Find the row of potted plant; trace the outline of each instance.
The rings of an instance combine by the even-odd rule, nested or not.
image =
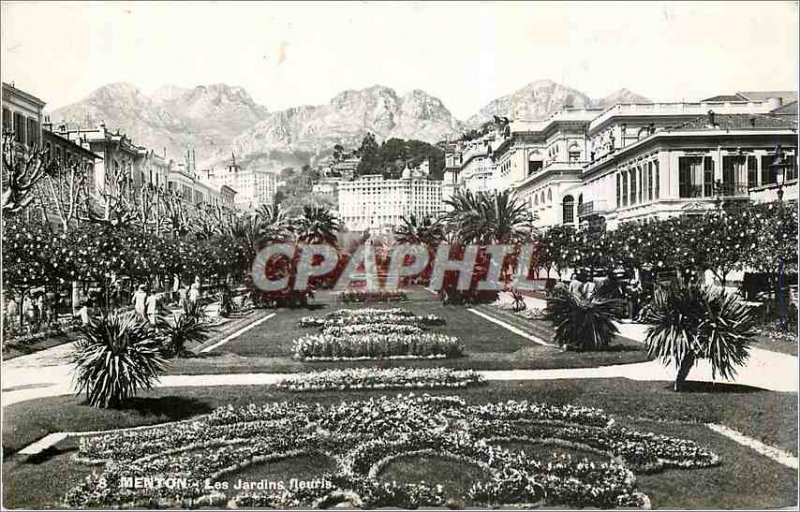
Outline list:
[[[463,352],[463,347],[457,337],[436,333],[404,334],[400,333],[378,334],[370,333],[366,334],[341,335],[307,334],[294,341],[292,355],[294,359],[304,361],[330,361],[375,359],[451,358],[460,356]]]
[[[446,368],[418,368],[399,367],[386,369],[372,368],[358,368],[336,369],[307,373],[287,378],[280,382],[276,387],[293,392],[309,392],[314,391],[380,389],[384,390],[399,389],[462,388],[485,384],[485,379],[478,373],[472,370],[454,370]]]
[[[222,408],[195,420],[82,438],[78,459],[104,463],[103,471],[93,473],[67,493],[64,504],[76,508],[99,507],[127,507],[206,506],[327,508],[341,504],[362,508],[442,506],[446,498],[439,484],[400,484],[382,479],[384,472],[397,458],[424,455],[443,457],[481,468],[487,479],[475,482],[466,493],[474,505],[491,507],[538,504],[609,508],[650,506],[647,497],[637,491],[635,475],[642,453],[647,460],[670,461],[647,469],[706,467],[719,462],[717,456],[689,441],[635,432],[617,426],[598,410],[512,402],[479,406],[468,404],[459,397],[408,394],[324,405],[287,402]],[[329,484],[314,488],[291,488],[278,491],[221,491],[210,484],[247,466],[291,458],[301,455],[328,457],[335,463],[334,469],[319,478]],[[606,464],[560,456],[541,459],[497,445],[504,439],[592,450],[609,456]],[[187,485],[138,487],[123,484],[130,475],[167,479]]]

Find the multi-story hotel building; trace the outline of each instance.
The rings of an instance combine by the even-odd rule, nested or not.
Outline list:
[[[243,170],[233,157],[230,164],[223,171],[207,170],[200,173],[202,181],[219,190],[222,186],[227,186],[237,191],[235,202],[238,209],[245,211],[252,211],[263,205],[273,205],[277,188],[277,182],[275,174],[265,171],[254,169]]]
[[[442,211],[442,181],[429,180],[421,171],[413,172],[406,167],[400,179],[385,179],[383,175],[365,175],[355,180],[340,182],[338,192],[339,216],[349,230],[369,230],[375,232],[390,232],[402,222],[403,217],[414,215],[418,218],[436,215]]]
[[[797,115],[786,115],[793,99],[782,93],[746,93],[758,99],[735,95],[717,97],[694,103],[621,104],[602,110],[564,110],[539,123],[512,122],[502,141],[494,151],[496,185],[499,190],[511,189],[527,203],[542,227],[566,224],[575,226],[602,223],[612,229],[621,222],[634,221],[640,222],[713,208],[721,201],[774,199],[776,149],[779,145],[785,168],[786,197],[797,198]]]

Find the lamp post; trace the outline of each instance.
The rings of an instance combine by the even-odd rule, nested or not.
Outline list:
[[[779,144],[775,149],[775,157],[771,167],[774,171],[775,175],[775,181],[777,185],[777,195],[779,206],[779,222],[783,223],[784,206],[782,201],[784,192],[783,188],[785,183],[786,171],[792,164],[786,157]],[[779,328],[782,332],[788,329],[788,317],[784,290],[785,286],[784,268],[785,264],[782,248],[779,248],[778,275],[778,306]],[[778,226],[778,237],[782,236],[781,230],[782,226]]]

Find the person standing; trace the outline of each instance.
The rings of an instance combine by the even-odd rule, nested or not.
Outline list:
[[[153,293],[147,297],[146,301],[146,305],[147,317],[151,325],[155,325],[157,321],[158,309],[159,293]]]
[[[145,319],[146,311],[146,304],[147,294],[145,290],[145,287],[142,283],[134,294],[132,300],[136,314]]]
[[[10,326],[15,326],[17,322],[18,308],[17,304],[16,299],[13,295],[9,293],[9,298],[6,304],[6,315],[5,322]]]
[[[179,287],[178,294],[178,301],[179,307],[183,309],[187,304],[189,289],[187,285]]]
[[[188,296],[190,304],[195,305],[199,301],[200,297],[200,291],[199,284],[196,280],[192,285]]]

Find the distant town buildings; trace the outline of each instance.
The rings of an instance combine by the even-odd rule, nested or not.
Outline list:
[[[442,181],[429,180],[423,169],[412,170],[406,167],[400,179],[385,179],[383,175],[365,175],[351,181],[340,181],[338,189],[339,216],[349,230],[368,230],[374,232],[390,232],[402,222],[403,217],[414,215],[418,218],[436,215],[442,211]]]
[[[275,174],[264,170],[250,169],[243,170],[233,155],[230,164],[223,171],[208,170],[200,173],[203,181],[217,188],[224,186],[230,187],[237,191],[235,203],[240,210],[252,211],[263,205],[269,206],[274,204],[277,187],[277,182]]]

